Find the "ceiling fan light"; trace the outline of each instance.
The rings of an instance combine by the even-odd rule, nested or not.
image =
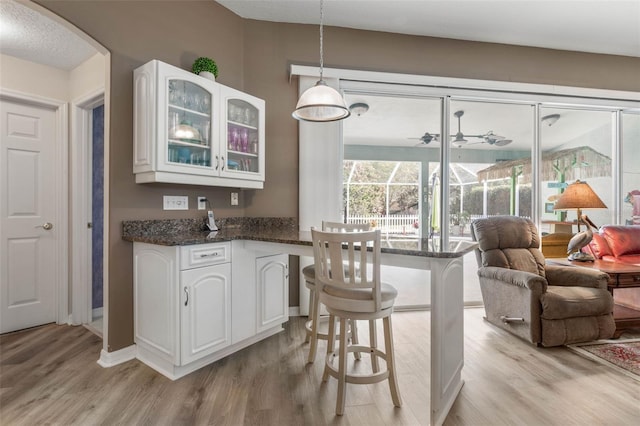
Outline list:
[[[319,80],[314,86],[308,89],[301,95],[294,111],[292,114],[293,118],[304,121],[315,122],[329,122],[339,120],[346,118],[351,114],[344,100],[338,91],[327,85],[323,80]]]
[[[455,140],[454,138],[453,143],[458,144],[460,145],[465,144],[469,141],[465,139],[463,134],[460,132],[459,131],[456,135]]]

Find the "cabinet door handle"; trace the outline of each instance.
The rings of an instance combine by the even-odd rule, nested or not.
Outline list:
[[[184,305],[184,306],[188,306],[189,298],[188,286],[187,288],[185,285],[184,290],[186,297],[186,299]]]
[[[220,156],[216,155],[216,165],[215,170],[218,170],[219,168],[219,157]]]
[[[221,170],[224,171],[225,165],[225,159],[226,158],[222,157],[221,156],[222,162]]]
[[[200,258],[213,257],[218,256],[218,252],[211,252],[213,253],[204,254],[200,254]]]

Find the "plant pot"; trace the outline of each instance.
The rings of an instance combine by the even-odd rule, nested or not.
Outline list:
[[[201,76],[205,78],[209,79],[213,81],[215,81],[215,76],[213,73],[206,71],[201,71],[199,74],[199,76]]]

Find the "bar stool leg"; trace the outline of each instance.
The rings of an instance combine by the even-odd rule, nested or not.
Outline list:
[[[369,324],[370,348],[374,349],[378,347],[377,337],[376,320],[369,320]],[[373,351],[370,351],[371,355],[371,359],[372,369],[374,373],[378,373],[380,371],[378,357],[374,355]]]
[[[327,351],[327,358],[329,355],[334,356],[335,338],[335,316],[331,313],[329,316],[328,332]],[[322,381],[325,382],[328,380],[329,374],[329,369],[325,361],[324,373],[323,371]]]
[[[308,317],[312,322],[315,317],[314,312],[315,305],[314,302],[314,298],[315,290],[310,290],[309,293],[309,312]],[[310,341],[311,333],[309,333],[307,329],[306,332],[306,336],[305,343],[307,343]]]
[[[383,319],[385,346],[387,368],[389,372],[388,381],[393,402],[396,407],[402,407],[402,401],[399,392],[395,364],[395,358],[391,322],[391,317],[388,316]]]
[[[343,416],[346,396],[346,370],[347,348],[347,327],[346,327],[348,320],[340,317],[340,335],[338,369],[338,392],[336,406],[336,415]]]
[[[311,342],[309,350],[308,359],[307,363],[312,363],[315,361],[317,349],[318,337],[318,331],[319,321],[320,317],[319,296],[318,292],[314,290],[312,300],[312,315],[311,334],[310,338]]]
[[[351,341],[353,345],[358,345],[359,343],[358,333],[356,320],[351,319],[347,320],[350,325],[349,328],[351,337]],[[354,352],[354,356],[356,360],[360,360],[361,358],[361,353],[359,352]]]

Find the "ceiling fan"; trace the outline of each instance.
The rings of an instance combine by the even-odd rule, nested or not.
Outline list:
[[[459,147],[469,144],[469,145],[482,143],[486,143],[490,145],[503,146],[510,144],[512,140],[496,134],[492,131],[488,131],[487,133],[480,135],[464,135],[461,131],[461,118],[464,114],[464,110],[459,110],[454,113],[454,115],[458,120],[458,132],[450,137],[454,138],[451,142]],[[415,146],[427,145],[432,142],[439,142],[439,134],[431,134],[427,131],[424,135],[418,138],[409,138],[412,139],[417,139],[422,141]],[[469,138],[478,138],[482,140],[481,141],[469,143],[465,136]]]

